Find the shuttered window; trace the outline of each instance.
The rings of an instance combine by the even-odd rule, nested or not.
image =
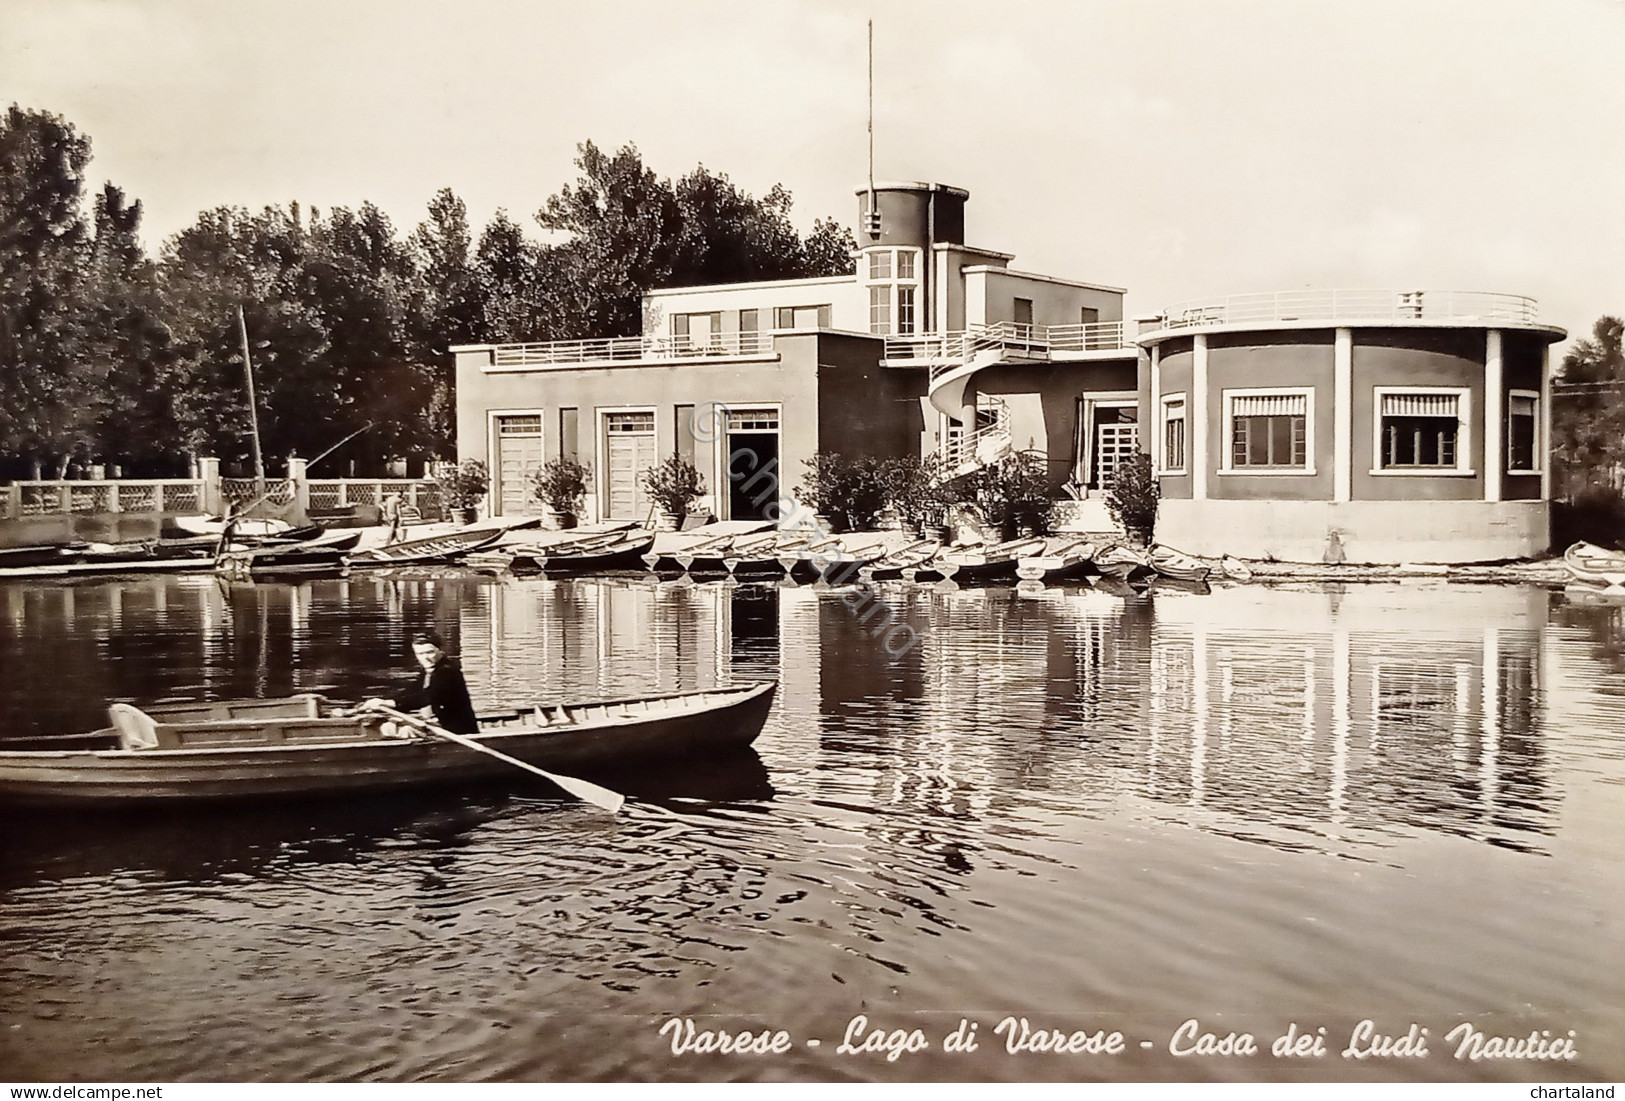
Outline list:
[[[1380,465],[1383,470],[1457,470],[1461,465],[1462,418],[1466,403],[1462,391],[1440,391],[1381,392],[1379,405]]]
[[[1302,391],[1275,393],[1227,393],[1225,411],[1230,443],[1230,470],[1309,471],[1309,394]]]

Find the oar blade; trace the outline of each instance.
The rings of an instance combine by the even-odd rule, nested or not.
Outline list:
[[[619,813],[626,799],[619,793],[577,778],[547,773],[548,778],[561,789],[612,814]]]

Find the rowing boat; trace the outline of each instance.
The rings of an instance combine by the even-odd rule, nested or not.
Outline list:
[[[1625,552],[1612,550],[1582,541],[1570,546],[1564,553],[1564,564],[1575,579],[1593,585],[1602,585],[1608,588],[1625,587]]]
[[[68,749],[0,749],[0,806],[43,803],[110,805],[331,795],[470,782],[514,775],[510,766],[451,742],[418,736],[375,715],[346,715],[320,696],[305,694],[277,699],[221,701],[141,708],[119,703],[108,708],[112,727],[77,739]],[[534,766],[562,773],[608,769],[656,759],[696,760],[748,746],[759,735],[774,698],[776,681],[744,686],[638,698],[498,710],[480,715],[479,743]]]
[[[1016,579],[1016,572],[1020,559],[1043,553],[1047,541],[1040,537],[1030,537],[1006,542],[983,548],[967,548],[947,552],[926,568],[916,571],[916,580],[932,580],[926,575],[932,569],[958,584],[970,583],[983,584]],[[945,571],[944,566],[955,567],[950,571]]]
[[[502,538],[505,529],[488,528],[467,528],[437,536],[392,544],[350,554],[347,559],[348,565],[363,567],[403,565],[449,561],[487,546]]]
[[[902,577],[905,570],[915,569],[937,556],[942,549],[940,540],[929,538],[915,541],[898,548],[869,565],[860,569],[860,575],[870,581],[894,580]]]
[[[270,545],[230,550],[218,555],[215,569],[226,576],[240,578],[255,578],[299,574],[340,572],[346,567],[346,553],[354,548],[360,537],[360,531],[331,533],[301,542],[283,545]]]
[[[1081,579],[1097,571],[1093,561],[1098,546],[1089,540],[1078,539],[1058,546],[1044,553],[1021,558],[1018,562],[1016,576],[1022,580],[1039,581],[1047,585],[1063,581]]]
[[[580,546],[562,551],[547,547],[545,553],[533,553],[532,560],[537,568],[549,574],[583,574],[641,568],[643,555],[650,551],[654,542],[654,533],[628,532],[615,532],[613,540],[587,546]]]
[[[1103,576],[1126,582],[1149,578],[1154,572],[1147,556],[1138,550],[1121,545],[1115,545],[1103,551],[1095,557],[1095,564]]]
[[[1205,581],[1210,574],[1210,567],[1196,558],[1171,548],[1158,545],[1152,548],[1148,556],[1149,565],[1160,576],[1187,581]]]

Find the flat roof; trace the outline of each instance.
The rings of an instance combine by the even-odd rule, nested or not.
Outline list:
[[[940,192],[964,199],[968,199],[970,192],[966,189],[940,183],[921,181],[877,181],[873,186],[874,191],[913,191]],[[871,188],[867,185],[856,187],[854,193],[860,195],[867,194]]]
[[[850,275],[711,284],[656,288],[645,292],[644,298],[652,298],[667,295],[724,291],[767,289],[777,287],[810,286],[829,285],[857,281],[856,271]]]
[[[1073,287],[1120,294],[1126,294],[1125,288],[1066,279],[1058,277],[988,265],[965,266],[964,272],[984,272]]]

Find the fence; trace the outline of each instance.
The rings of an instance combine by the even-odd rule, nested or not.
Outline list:
[[[19,481],[0,487],[0,521],[52,516],[123,515],[223,514],[264,503],[272,510],[303,515],[340,513],[358,506],[381,506],[389,494],[398,494],[403,502],[424,516],[439,511],[438,485],[425,479],[306,479],[303,460],[291,461],[292,477],[281,479],[221,478],[217,460],[205,459],[199,463],[201,477],[195,479]]]

